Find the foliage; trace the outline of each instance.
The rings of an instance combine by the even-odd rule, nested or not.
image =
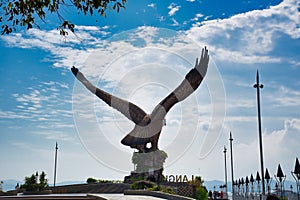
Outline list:
[[[194,197],[198,200],[204,200],[208,199],[208,196],[207,191],[205,187],[206,186],[203,186],[204,181],[201,176],[196,176],[193,181],[189,181],[188,183],[194,187],[196,191],[196,197]]]
[[[174,192],[173,188],[169,187],[155,185],[154,187],[150,188],[149,188],[146,190],[153,191],[160,191],[165,193],[174,194],[176,193]]]
[[[143,180],[139,181],[137,181],[132,184],[131,184],[130,188],[133,189],[137,190],[139,189],[143,189],[154,188],[152,187],[156,186],[156,184],[152,182]]]
[[[147,190],[152,191],[160,191],[161,190],[161,186],[157,185],[155,185],[152,187],[147,189]]]
[[[97,183],[98,181],[96,179],[89,177],[86,182],[88,183],[86,184]]]
[[[5,182],[1,181],[0,181],[0,194],[2,191],[2,184]]]
[[[176,194],[175,193],[173,189],[174,188],[168,187],[164,187],[162,191],[166,193],[172,194]]]
[[[204,181],[201,176],[196,176],[194,182],[194,183],[196,186],[197,187],[203,186]]]
[[[202,186],[198,188],[197,187],[196,194],[197,200],[207,200],[208,199],[208,195],[206,189]]]
[[[126,0],[4,0],[0,2],[0,13],[5,13],[0,15],[0,21],[2,24],[1,28],[2,28],[1,34],[9,34],[16,30],[17,26],[25,27],[30,30],[34,26],[40,28],[39,24],[37,23],[38,19],[45,23],[46,16],[52,14],[52,13],[56,14],[61,24],[58,28],[60,34],[64,36],[68,34],[67,29],[74,33],[75,25],[65,18],[60,14],[60,10],[63,10],[64,8],[75,7],[78,13],[82,13],[85,15],[89,15],[91,16],[97,13],[102,16],[106,16],[105,12],[107,9],[111,10],[115,10],[119,12],[121,8],[125,8]]]
[[[27,191],[34,191],[38,189],[37,177],[33,174],[29,177],[25,177],[25,182],[22,186],[21,184],[21,189],[25,189]]]
[[[122,183],[122,181],[118,180],[103,180],[99,179],[98,182],[99,183]]]
[[[98,179],[98,180],[94,178],[88,177],[86,182],[88,183],[86,184],[99,183],[120,183],[123,181],[117,180],[104,180]]]
[[[133,182],[141,181],[146,179],[145,175],[140,175],[138,176],[131,176],[130,178],[130,182],[135,183]]]
[[[33,174],[29,177],[25,177],[25,183],[19,187],[22,189],[25,189],[27,191],[40,191],[45,190],[48,186],[48,179],[46,179],[46,175],[43,171],[39,177],[38,172],[35,173],[37,174]]]
[[[150,191],[159,191],[171,194],[175,194],[174,190],[172,189],[174,188],[158,185],[156,183],[148,181],[142,180],[141,181],[137,181],[132,184],[131,184],[130,188],[135,190],[146,189]]]
[[[39,178],[39,185],[38,183],[39,189],[40,191],[46,189],[44,188],[48,187],[48,180],[46,179],[46,175],[44,171],[43,170]]]

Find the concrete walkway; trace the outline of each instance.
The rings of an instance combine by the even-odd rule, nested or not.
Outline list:
[[[36,195],[12,196],[0,196],[0,200],[163,200],[163,198],[160,198],[148,196],[134,195],[114,194],[66,194],[63,194],[59,195]]]
[[[154,197],[148,196],[131,195],[116,194],[102,194],[98,196],[103,197],[108,200],[164,200],[161,198]]]

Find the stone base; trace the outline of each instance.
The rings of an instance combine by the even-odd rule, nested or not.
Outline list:
[[[135,166],[135,170],[128,176],[125,177],[124,180],[125,183],[132,183],[139,180],[146,180],[154,182],[161,182],[165,180],[165,178],[163,174],[163,162],[164,164],[166,157],[167,159],[167,155],[164,151],[158,150],[153,152],[145,153],[134,152],[132,157],[132,161]]]
[[[131,173],[129,176],[125,176],[124,179],[124,183],[132,183],[139,180],[145,180],[153,182],[162,182],[166,179],[165,178],[162,172],[163,172],[163,169],[159,169],[161,170],[158,170],[147,172],[142,173],[132,172]]]

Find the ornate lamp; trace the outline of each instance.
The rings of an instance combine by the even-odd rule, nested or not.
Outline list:
[[[298,158],[296,158],[296,161],[294,171],[292,172],[291,173],[294,178],[296,182],[297,188],[298,200],[300,199],[300,193],[299,195],[300,189],[300,166]]]
[[[256,175],[257,187],[257,191],[259,195],[261,193],[260,188],[260,182],[261,180],[258,170]]]
[[[239,178],[238,183],[238,194],[241,195],[241,187],[240,189],[241,185],[241,180]]]
[[[281,196],[281,197],[285,196],[283,195],[284,189],[284,183],[286,176],[287,175],[284,175],[282,170],[280,164],[278,166],[277,173],[278,174],[274,175],[276,180],[278,184],[278,189],[280,190]]]
[[[265,177],[267,189],[268,194],[270,194],[270,185],[272,180],[270,176],[267,168],[266,167]]]
[[[243,178],[241,178],[241,182],[242,188],[241,193],[242,191],[242,195],[244,195],[244,185],[245,183]]]
[[[234,184],[235,191],[238,191],[238,180],[236,180]]]
[[[251,188],[251,193],[254,194],[254,183],[255,181],[252,174],[251,174],[250,178]]]
[[[245,182],[246,188],[246,195],[245,195],[248,199],[249,187],[249,179],[247,175],[246,178]]]

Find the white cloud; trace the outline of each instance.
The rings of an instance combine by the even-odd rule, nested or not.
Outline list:
[[[265,97],[271,102],[274,107],[299,107],[300,105],[300,92],[297,90],[292,89],[288,88],[287,87],[282,85],[280,86],[276,85],[278,86],[274,87],[275,93],[273,93]]]
[[[275,174],[277,165],[280,163],[283,168],[291,171],[292,169],[294,159],[300,154],[300,151],[298,142],[300,139],[300,135],[298,134],[300,126],[300,119],[293,118],[285,120],[283,129],[276,130],[269,133],[265,132],[263,135],[263,145],[264,167],[267,168],[270,174]],[[233,146],[234,170],[235,179],[242,177],[248,176],[252,173],[254,176],[258,170],[260,173],[260,158],[259,151],[258,134],[253,135],[244,142],[241,143],[237,133],[233,133],[233,139],[234,137]],[[292,180],[290,173],[287,173],[287,179]]]
[[[181,6],[176,5],[175,3],[171,3],[168,7],[168,8],[170,11],[168,13],[169,16],[174,16],[175,15],[178,10],[179,12],[179,10]]]
[[[179,23],[173,18],[171,19],[173,23],[172,26],[179,26]]]
[[[189,21],[197,21],[200,19],[198,18],[202,18],[204,15],[201,13],[197,13],[194,18],[190,19]],[[200,25],[202,23],[199,22],[198,24]],[[186,24],[188,21],[185,22]],[[196,24],[192,25],[195,26],[195,25]],[[205,20],[207,20],[206,18]]]
[[[65,141],[74,142],[75,140],[74,136],[63,132],[64,131],[50,130],[50,131],[47,129],[44,131],[31,132],[34,134],[42,137],[47,139],[48,140]],[[73,125],[69,126],[67,127],[74,127]],[[64,126],[65,128],[65,125]]]
[[[101,29],[99,27],[95,26],[86,26],[78,25],[80,26],[76,26],[76,29],[80,30],[93,31],[98,31]]]
[[[31,118],[30,116],[22,115],[19,114],[19,113],[11,111],[0,111],[0,118],[5,119],[27,119]],[[23,108],[25,107],[20,107]]]
[[[23,128],[28,128],[34,130],[38,130],[41,132],[45,131],[50,133],[60,131],[75,127],[70,123],[72,119],[72,112],[68,108],[68,104],[71,108],[70,100],[67,99],[70,98],[70,93],[69,95],[65,93],[70,87],[65,83],[50,81],[48,82],[41,82],[38,84],[23,90],[21,90],[21,93],[15,93],[11,95],[15,100],[16,106],[10,109],[6,108],[0,112],[0,117],[5,123],[5,119],[11,119],[13,123],[21,118],[25,125]],[[57,138],[63,140],[65,136],[61,135]],[[46,139],[50,139],[50,136],[46,136],[44,135]]]
[[[299,156],[300,152],[298,141],[300,141],[300,135],[298,134],[300,130],[300,119],[298,118],[292,118],[290,119],[286,119],[284,122],[284,126],[282,130],[276,130],[270,133],[266,134],[264,134],[264,138],[265,156],[269,166],[273,163],[280,163],[282,162],[287,165],[289,160],[292,164],[292,160]],[[282,159],[284,158],[290,158],[288,159]]]
[[[150,3],[152,4],[148,4],[147,6],[152,8],[156,8],[156,4],[154,3]]]
[[[296,5],[297,4],[295,0],[286,0],[278,5],[262,10],[257,10],[235,15],[227,19],[218,19],[206,21],[197,24],[188,31],[188,35],[194,40],[207,43],[214,52],[218,60],[228,60],[237,63],[278,63],[283,60],[279,57],[272,57],[268,55],[274,48],[278,33],[282,34],[286,34],[295,39],[300,37],[300,32],[298,24],[300,17],[300,15]]]

